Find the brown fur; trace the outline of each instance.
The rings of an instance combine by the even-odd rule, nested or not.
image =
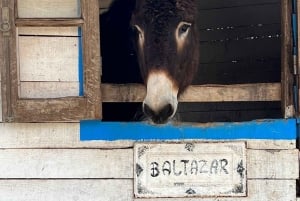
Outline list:
[[[131,21],[131,25],[137,25],[143,29],[145,34],[145,41],[143,49],[139,48],[137,44],[136,49],[141,72],[143,78],[146,83],[148,72],[155,70],[163,70],[167,72],[175,83],[179,88],[179,95],[190,85],[196,72],[198,65],[199,52],[198,41],[198,35],[196,17],[197,10],[196,7],[196,0],[136,0],[135,10],[134,10]],[[189,35],[187,37],[183,47],[178,51],[176,46],[175,31],[178,25],[182,21],[188,22],[192,24]],[[137,43],[138,37],[134,36],[135,44]]]

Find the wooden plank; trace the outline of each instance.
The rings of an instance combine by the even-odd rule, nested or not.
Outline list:
[[[76,0],[18,0],[17,3],[18,17],[23,18],[71,18],[80,17],[81,13],[80,10],[80,1]]]
[[[34,18],[26,19],[18,19],[20,18],[16,19],[16,24],[18,27],[25,26],[32,26],[41,27],[45,26],[47,27],[51,26],[56,27],[61,26],[65,27],[66,26],[78,26],[83,24],[85,20],[81,19],[48,19],[50,18],[44,19],[32,19]]]
[[[247,162],[248,168],[247,177],[250,178],[279,178],[283,177],[286,178],[287,174],[292,177],[288,179],[292,179],[299,178],[298,172],[299,170],[299,164],[298,160],[299,158],[297,149],[292,150],[267,150],[263,152],[258,150],[248,150],[247,155]]]
[[[132,180],[117,180],[119,179],[111,180],[104,180],[95,179],[91,180],[0,180],[0,192],[1,196],[0,200],[13,201],[42,201],[51,201],[55,200],[64,201],[129,201],[133,199],[132,196],[133,189]]]
[[[258,83],[256,84],[227,85],[214,85],[190,86],[184,94],[180,98],[180,102],[213,102],[236,101],[281,101],[281,90],[280,83]],[[104,102],[142,102],[145,96],[145,87],[142,85],[134,84],[120,85],[106,84],[102,84],[101,90],[103,95],[102,100]]]
[[[187,89],[186,93],[192,95],[187,95],[183,94],[183,97],[179,99],[184,102],[192,102],[196,100],[199,102],[208,102],[212,100],[216,102],[233,101],[279,101],[281,93],[279,84],[268,84],[261,83],[259,84],[249,84],[222,86],[220,88],[212,86],[203,87],[201,92],[198,87],[194,87],[192,86]]]
[[[79,123],[8,123],[4,124],[0,124],[0,148],[10,149],[13,148],[73,148],[124,148],[133,147],[133,141],[124,141],[106,142],[104,141],[100,142],[92,141],[86,142],[80,141],[80,130]],[[285,144],[289,147],[291,146],[287,143],[282,143]],[[287,146],[282,145],[283,147]]]
[[[0,178],[24,178],[28,179],[41,178],[49,179],[66,178],[70,179],[77,178],[88,178],[92,179],[99,178],[123,178],[121,179],[133,178],[133,149],[127,149],[102,150],[98,149],[7,149],[0,151],[1,155],[0,157],[1,165],[0,170],[2,171],[0,174]]]
[[[133,179],[133,149],[115,149],[111,150],[89,149],[5,149],[0,151],[0,161],[2,165],[0,167],[0,178],[5,179],[23,179],[21,178],[32,179],[40,178],[49,179],[55,179],[66,178],[70,179],[83,178],[112,178]],[[299,177],[298,173],[299,169],[298,164],[298,149],[286,150],[276,150],[272,151],[266,150],[253,150],[247,149],[247,170],[247,179],[290,179],[295,180]]]
[[[2,93],[1,86],[2,84],[0,79],[0,124],[3,120],[2,117],[3,119],[2,114]],[[1,78],[1,74],[0,72],[0,76]]]
[[[245,198],[231,198],[233,197],[226,198],[222,197],[216,198],[215,197],[211,198],[201,198],[201,201],[257,201],[296,201],[296,182],[292,180],[248,180],[248,196]],[[156,199],[134,199],[134,201],[199,201],[200,198],[163,198],[159,199],[155,198]]]
[[[14,33],[8,32],[0,32],[0,45],[1,43],[0,50],[0,56],[1,76],[1,105],[1,110],[2,110],[1,114],[1,118],[4,122],[5,121],[9,120],[9,116],[11,116],[11,112],[10,101],[11,100],[9,87],[10,89],[10,74],[9,70],[10,66],[10,57],[9,59],[10,51],[10,36]],[[0,1],[0,8],[6,7],[10,7],[9,2],[5,1]]]
[[[79,96],[79,82],[20,82],[20,98],[51,98],[70,97],[75,97]]]
[[[247,142],[247,147],[250,149],[270,149],[268,150],[276,149],[280,150],[281,149],[292,149],[296,148],[296,140],[287,141],[283,140],[271,140],[267,141],[263,140],[250,140],[248,141]]]
[[[2,123],[0,126],[0,149],[14,149],[19,148],[23,149],[38,148],[46,148],[44,149],[53,148],[103,148],[107,149],[114,148],[128,148],[132,147],[135,141],[127,140],[120,140],[111,142],[105,141],[80,141],[80,127],[78,123]],[[250,149],[296,149],[296,140],[247,140],[247,147]],[[199,140],[200,143],[203,140]]]
[[[296,119],[285,119],[279,120],[260,120],[248,122],[232,123],[216,123],[196,124],[186,123],[176,124],[176,122],[158,126],[153,124],[140,122],[125,123],[119,122],[104,122],[89,120],[80,122],[80,136],[82,141],[97,140],[105,140],[112,141],[121,139],[126,140],[138,140],[151,141],[155,140],[159,141],[174,140],[208,140],[226,140],[224,141],[233,140],[250,139],[273,140],[293,140],[297,139]]]
[[[87,112],[93,112],[91,111],[87,111],[86,108],[87,100],[83,97],[63,97],[65,98],[41,99],[19,99],[16,104],[14,109],[19,112],[14,114],[14,118],[13,121],[18,122],[60,122],[58,121],[67,122],[71,122],[78,121],[83,119],[92,118]]]
[[[25,36],[80,36],[81,34],[79,31],[79,27],[18,27],[17,32],[18,30],[18,35]]]
[[[282,26],[281,51],[281,69],[282,97],[282,112],[284,117],[287,118],[293,117],[295,115],[295,111],[293,97],[293,76],[291,71],[292,67],[292,39],[291,32],[292,34],[291,21],[291,9],[292,1],[290,0],[282,0],[281,7],[281,15],[282,21],[281,26]]]
[[[129,201],[199,201],[200,198],[170,198],[138,199],[134,199],[133,194],[133,180],[122,180],[118,179],[110,180],[101,180],[97,179],[91,180],[86,180],[81,180],[0,180],[0,194],[8,200],[11,201],[17,201],[21,200],[26,201],[51,201],[59,199],[61,201],[68,201],[72,200],[83,201],[102,201],[106,200]],[[242,198],[201,198],[202,201],[262,201],[296,201],[296,182],[292,180],[248,180],[248,197]]]
[[[102,119],[102,105],[101,80],[102,68],[100,48],[100,36],[99,29],[100,31],[99,12],[99,4],[98,0],[91,0],[87,1],[84,1],[84,4],[82,4],[82,15],[85,20],[85,22],[82,28],[83,30],[83,44],[84,52],[83,50],[84,82],[84,92],[86,97],[88,97],[86,108],[88,115],[86,115],[92,117],[95,119]]]
[[[20,81],[78,81],[79,55],[79,42],[80,38],[76,37],[41,37],[23,36],[18,37],[18,45]]]

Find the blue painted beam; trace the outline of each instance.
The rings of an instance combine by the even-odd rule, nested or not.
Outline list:
[[[294,140],[297,138],[296,129],[296,119],[291,119],[285,120],[279,119],[277,120],[271,120],[255,121],[239,123],[224,123],[202,124],[186,124],[174,125],[170,124],[158,126],[145,123],[131,123],[109,122],[105,122],[89,120],[80,122],[80,138],[83,141],[98,140],[112,141],[119,140],[132,140],[136,141],[153,140],[175,140],[192,139],[215,140],[227,140],[250,139],[275,140]]]

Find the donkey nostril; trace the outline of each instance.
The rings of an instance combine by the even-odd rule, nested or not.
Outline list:
[[[144,104],[143,107],[143,111],[148,117],[152,117],[156,115],[155,114],[153,110],[146,104]]]
[[[162,108],[158,115],[159,116],[164,119],[166,120],[167,119],[172,115],[174,111],[172,106],[171,104],[167,104],[166,106]]]
[[[143,105],[143,110],[145,114],[146,115],[151,118],[154,123],[158,124],[162,124],[167,122],[170,116],[171,117],[173,114],[174,110],[172,105],[170,104],[168,104],[163,107],[158,111],[156,112],[152,109],[146,104]]]

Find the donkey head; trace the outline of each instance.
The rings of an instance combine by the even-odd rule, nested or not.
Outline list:
[[[172,118],[176,113],[178,102],[178,98],[191,83],[197,68],[199,55],[198,40],[196,21],[196,0],[136,0],[135,10],[133,12],[131,20],[131,24],[134,29],[134,42],[142,76],[147,89],[147,93],[143,103],[143,111],[154,123],[161,124],[166,122]]]

